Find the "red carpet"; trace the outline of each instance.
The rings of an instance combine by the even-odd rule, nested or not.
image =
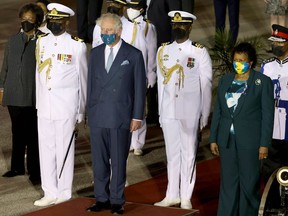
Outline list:
[[[217,215],[217,210],[218,200],[220,181],[220,161],[218,157],[214,159],[208,160],[197,164],[196,173],[197,171],[195,188],[193,193],[192,200],[193,209],[196,209],[200,211],[200,216],[213,216]],[[127,201],[139,203],[152,204],[164,198],[167,185],[167,178],[166,173],[165,175],[161,175],[149,180],[136,184],[130,186],[126,188],[125,193]]]
[[[87,212],[85,209],[94,203],[96,199],[88,198],[78,198],[70,201],[53,206],[36,211],[25,215],[26,216],[87,216],[91,215],[104,216],[110,216],[112,215],[110,211],[106,210],[99,212]],[[193,210],[187,210],[176,208],[166,208],[158,207],[150,205],[141,204],[126,202],[125,207],[124,205],[125,210],[124,215],[129,216],[194,216],[198,216],[197,211]]]
[[[218,158],[202,162],[197,164],[197,170],[196,183],[192,199],[193,211],[176,208],[166,208],[153,206],[154,203],[164,198],[167,184],[167,178],[166,174],[158,176],[149,180],[129,186],[125,190],[126,201],[125,208],[125,215],[130,216],[195,216],[215,216],[217,211],[218,196],[219,192],[220,168],[220,162]],[[78,198],[67,202],[46,208],[27,214],[25,216],[74,216],[95,215],[96,213],[90,212],[86,212],[85,209],[95,202],[95,199],[89,198]],[[110,211],[107,210],[102,212],[97,212],[97,215],[102,216],[111,215]]]

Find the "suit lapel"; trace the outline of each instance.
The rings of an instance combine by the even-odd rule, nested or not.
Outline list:
[[[100,62],[98,63],[99,67],[98,65],[99,68],[96,69],[98,69],[100,73],[99,72],[99,76],[103,77],[104,78],[101,78],[105,80],[107,76],[107,72],[105,68],[105,49],[106,45],[104,44],[102,44],[99,52],[101,54],[97,56],[99,56],[97,60],[96,58],[95,61]]]

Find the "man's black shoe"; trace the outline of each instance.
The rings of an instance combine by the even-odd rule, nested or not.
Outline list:
[[[114,214],[122,215],[124,213],[124,209],[122,205],[118,204],[112,204],[111,207],[111,213]]]
[[[18,175],[24,175],[25,173],[26,172],[21,172],[10,170],[12,171],[9,171],[2,175],[2,177],[14,177]]]
[[[90,212],[98,212],[103,210],[107,210],[111,208],[110,202],[109,201],[103,202],[97,201],[96,203],[92,205],[88,208],[86,210]]]

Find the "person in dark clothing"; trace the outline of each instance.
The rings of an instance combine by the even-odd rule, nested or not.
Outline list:
[[[2,177],[12,177],[25,174],[25,151],[27,154],[27,169],[30,176],[29,178],[32,183],[35,184],[40,182],[40,173],[38,147],[37,119],[37,115],[35,107],[35,69],[36,65],[35,54],[36,40],[38,35],[43,33],[38,30],[38,29],[43,19],[43,12],[41,8],[35,4],[31,3],[23,6],[19,12],[19,17],[21,22],[22,30],[10,38],[6,46],[2,68],[0,76],[0,87],[4,93],[2,102],[0,101],[1,105],[7,106],[10,116],[12,124],[12,147],[11,170],[5,173]]]
[[[76,11],[77,17],[77,27],[78,37],[82,39],[86,42],[91,43],[93,38],[93,32],[95,25],[96,19],[101,16],[101,11],[103,3],[103,0],[77,0],[77,13]]]
[[[225,27],[226,13],[226,8],[228,7],[230,30],[232,37],[233,41],[236,42],[237,40],[239,29],[239,9],[240,1],[238,0],[214,0],[214,6],[216,22],[216,31],[224,31]]]
[[[195,2],[194,0],[182,0],[182,10],[187,12],[192,13],[194,12],[194,8]]]

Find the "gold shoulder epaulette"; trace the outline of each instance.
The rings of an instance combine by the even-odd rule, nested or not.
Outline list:
[[[37,35],[38,38],[47,36],[49,33],[45,33]]]
[[[144,18],[143,20],[148,23],[150,23],[152,22],[148,19],[146,19]]]
[[[272,62],[276,59],[276,57],[272,57],[268,59],[266,59],[264,60],[262,64],[263,64],[263,65],[267,63]]]
[[[192,42],[192,45],[198,48],[203,48],[204,46],[203,45],[196,42]]]
[[[173,42],[165,42],[161,44],[161,46],[165,46],[171,44]]]
[[[80,42],[84,42],[84,40],[79,38],[80,37],[72,36],[71,37],[72,39]]]

